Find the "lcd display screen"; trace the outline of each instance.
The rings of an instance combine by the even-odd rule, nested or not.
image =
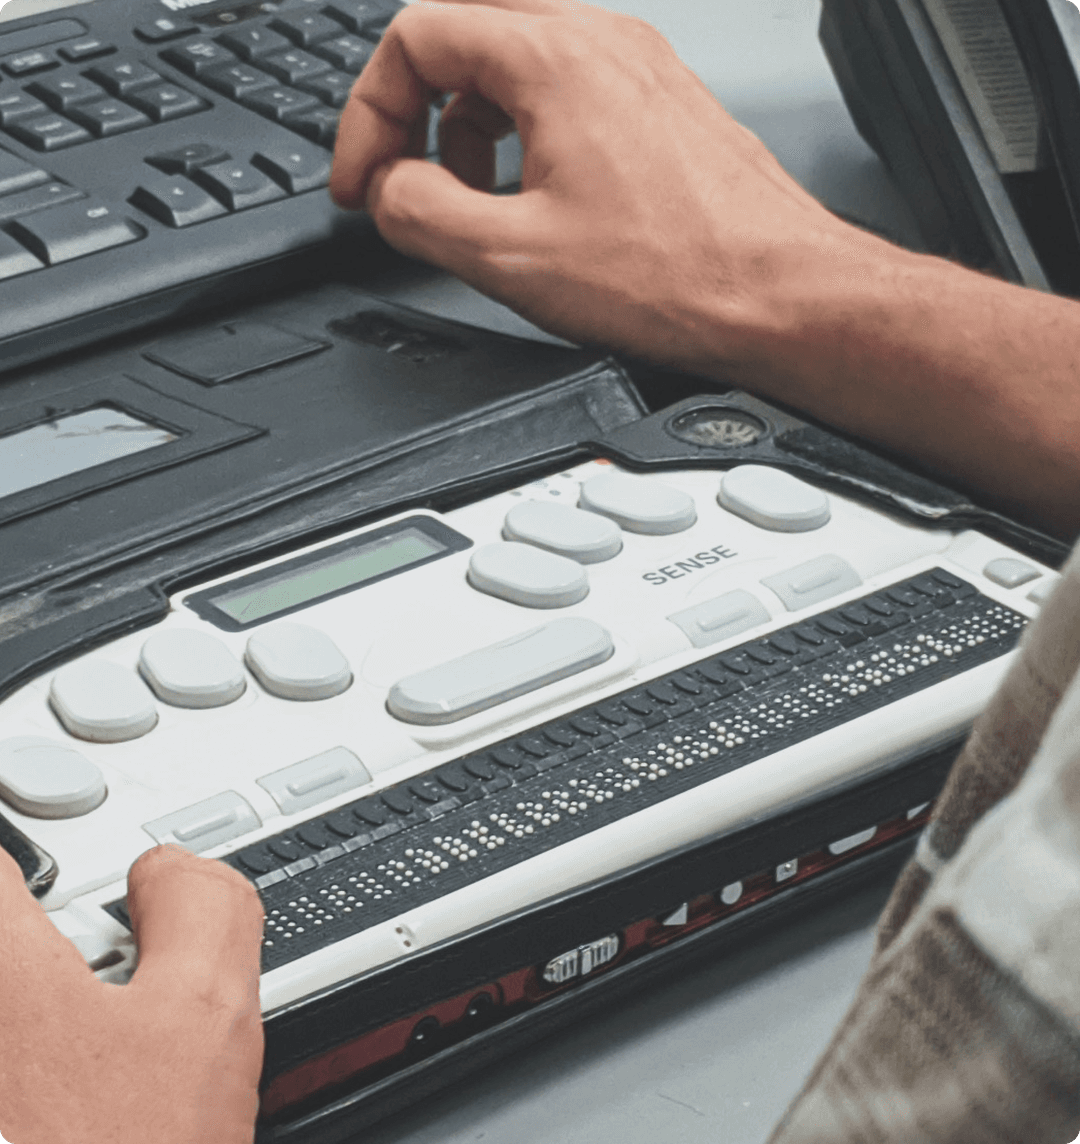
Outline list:
[[[177,435],[158,426],[142,421],[113,408],[103,406],[55,418],[0,438],[0,498],[5,497],[90,468],[176,441]]]
[[[414,527],[407,527],[378,539],[358,540],[355,545],[320,559],[317,553],[298,567],[276,574],[269,570],[267,576],[245,586],[208,594],[208,601],[237,624],[246,625],[265,620],[316,601],[363,585],[445,553],[449,549],[426,532]]]

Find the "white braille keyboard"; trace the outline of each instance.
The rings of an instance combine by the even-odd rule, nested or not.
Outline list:
[[[664,851],[741,827],[899,765],[963,734],[1000,679],[1018,633],[1056,581],[1055,573],[982,534],[921,528],[763,465],[636,475],[595,459],[443,514],[410,511],[174,594],[167,618],[153,628],[124,636],[24,686],[0,704],[0,796],[6,816],[57,861],[58,875],[42,903],[104,979],[123,980],[135,952],[122,907],[126,870],[142,850],[166,841],[227,859],[258,886],[267,908],[263,1011]]]

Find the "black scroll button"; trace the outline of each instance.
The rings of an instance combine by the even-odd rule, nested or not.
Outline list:
[[[521,737],[517,742],[520,749],[532,758],[539,759],[545,758],[554,752],[552,745],[539,736]]]
[[[929,573],[932,578],[945,587],[957,593],[967,590],[973,591],[974,587],[962,579],[943,569],[934,569]]]
[[[825,639],[821,633],[809,625],[802,625],[791,630],[793,635],[804,644],[814,647],[820,647],[825,643]]]
[[[245,871],[250,874],[261,875],[279,867],[282,862],[275,856],[271,856],[266,847],[258,846],[240,852],[234,856],[235,862]]]
[[[650,716],[657,708],[657,701],[648,696],[642,692],[633,692],[621,697],[620,701],[622,705],[636,716],[645,717]]]
[[[874,622],[875,618],[873,614],[860,604],[854,604],[841,610],[840,613],[844,620],[858,628],[865,628]]]
[[[339,811],[333,813],[322,820],[328,830],[336,837],[346,839],[354,837],[360,830],[353,816],[345,811]]]
[[[703,691],[702,685],[690,675],[685,672],[677,672],[669,677],[671,685],[679,692],[686,696],[697,697],[701,695]]]
[[[671,683],[664,681],[660,681],[647,685],[646,690],[647,694],[659,703],[669,706],[673,706],[678,703],[680,698]]]
[[[361,822],[371,826],[380,826],[386,823],[391,813],[380,796],[373,796],[359,802],[352,807],[352,813]]]
[[[414,802],[402,788],[392,788],[382,792],[380,796],[384,804],[395,813],[404,815],[411,813],[414,808]]]
[[[267,844],[268,850],[274,855],[285,862],[292,862],[306,856],[307,852],[293,839],[285,837],[271,839]]]
[[[785,632],[779,632],[770,637],[766,642],[769,647],[778,651],[784,655],[791,656],[797,655],[802,650],[797,639],[793,636]]]
[[[466,773],[482,781],[488,781],[494,778],[496,773],[495,766],[489,759],[483,756],[477,756],[464,760],[462,767]]]
[[[509,745],[502,745],[492,749],[489,754],[493,761],[501,767],[511,770],[517,770],[525,765],[525,761],[519,752]]]
[[[429,779],[416,779],[411,782],[408,788],[409,792],[424,803],[435,804],[446,798],[446,792],[438,783]]]
[[[818,618],[815,622],[817,626],[823,631],[827,633],[841,638],[851,634],[851,627],[836,616],[826,615]]]
[[[325,826],[317,822],[309,822],[297,828],[295,832],[296,837],[313,850],[321,850],[331,845],[336,841]]]
[[[542,732],[545,738],[555,746],[561,748],[571,747],[579,742],[579,736],[565,726],[555,725],[544,728]]]
[[[778,658],[777,653],[773,651],[766,645],[762,644],[748,648],[745,653],[748,659],[762,666],[770,666],[776,663]]]
[[[467,773],[463,773],[463,768],[458,764],[448,764],[433,771],[433,777],[444,789],[441,797],[445,797],[445,789],[455,793],[463,793],[474,785]],[[489,763],[488,768],[493,774],[493,769]]]

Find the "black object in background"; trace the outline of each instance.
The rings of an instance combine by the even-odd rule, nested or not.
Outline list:
[[[824,0],[820,38],[859,131],[885,162],[917,215],[928,249],[1027,286],[1080,296],[1080,240],[1073,216],[1080,193],[1080,157],[1075,128],[1080,109],[1080,13],[1066,0]]]

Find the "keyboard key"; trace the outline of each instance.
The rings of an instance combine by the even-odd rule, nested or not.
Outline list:
[[[333,147],[339,124],[340,114],[337,110],[319,105],[289,118],[285,121],[287,126],[327,149]]]
[[[355,81],[353,77],[343,72],[330,71],[324,74],[299,80],[296,85],[299,89],[317,96],[332,107],[339,109],[344,107]]]
[[[129,200],[133,205],[170,227],[181,228],[227,213],[225,207],[201,188],[183,176],[170,176],[151,174],[143,177],[138,187]]]
[[[288,49],[291,45],[290,41],[278,33],[258,24],[245,24],[218,37],[218,42],[230,48],[245,60],[253,61],[268,54]]]
[[[64,59],[70,62],[79,62],[115,53],[117,49],[114,45],[94,37],[88,37],[60,48],[59,53]]]
[[[234,54],[225,47],[210,39],[199,38],[162,52],[162,58],[192,76],[201,76],[204,72],[213,67],[237,62]]]
[[[285,196],[284,190],[265,174],[248,163],[230,161],[197,169],[194,173],[196,180],[231,210],[240,210]]]
[[[54,151],[89,140],[92,136],[86,129],[59,115],[45,115],[32,118],[19,119],[10,126],[9,130],[12,135],[39,151]]]
[[[280,122],[284,121],[287,117],[317,107],[319,101],[310,94],[294,91],[281,87],[277,87],[249,94],[241,102],[246,106],[262,115]]]
[[[33,115],[45,115],[49,110],[45,104],[22,91],[10,91],[0,94],[0,124],[7,127],[17,119]]]
[[[11,223],[11,234],[51,266],[142,238],[146,232],[108,207],[90,199],[39,212]]]
[[[37,81],[29,85],[26,90],[42,100],[56,111],[67,111],[79,104],[102,98],[106,93],[100,86],[79,75],[63,75]]]
[[[342,29],[338,22],[320,13],[289,12],[274,19],[270,26],[282,33],[299,46],[306,48],[340,34]]]
[[[198,168],[226,161],[232,156],[222,148],[209,143],[194,143],[172,150],[158,153],[147,158],[145,162],[166,174],[177,174],[190,175]]]
[[[366,35],[379,35],[402,6],[392,0],[335,0],[324,9],[329,14],[341,20],[351,31]]]
[[[330,156],[324,151],[297,141],[265,148],[252,159],[254,166],[266,173],[291,194],[295,194],[323,187],[328,184],[331,167]]]
[[[41,268],[44,264],[37,258],[13,239],[0,232],[0,281],[8,278]]]
[[[44,185],[40,185],[0,198],[0,223],[4,223],[19,216],[87,197],[80,189],[55,181]]]
[[[178,118],[204,109],[210,106],[207,102],[188,91],[175,85],[166,83],[153,87],[142,89],[130,96],[130,102],[158,122]]]
[[[135,89],[163,81],[161,75],[134,57],[119,56],[105,63],[97,65],[88,71],[88,76],[103,86],[113,95],[122,96]]]
[[[80,816],[96,808],[106,799],[107,791],[104,776],[98,767],[68,745],[49,739],[34,736],[12,738],[0,743],[0,797],[21,812],[37,818],[58,819]]]
[[[71,114],[72,118],[99,136],[112,135],[146,126],[151,122],[146,115],[118,99],[108,98],[72,109]]]
[[[318,44],[314,49],[315,53],[330,61],[335,67],[354,75],[359,73],[371,57],[375,49],[375,45],[369,41],[354,35],[346,35]]]
[[[81,739],[103,743],[121,742],[140,737],[154,728],[158,720],[157,710],[150,691],[133,670],[99,658],[92,658],[78,661],[63,668],[53,677],[50,687],[50,703],[59,720],[70,734]]]
[[[246,64],[232,64],[213,68],[205,72],[201,79],[208,86],[238,101],[251,92],[278,85],[276,80],[265,72]]]
[[[24,161],[8,151],[0,149],[0,196],[35,185],[48,180],[48,173]]]
[[[51,69],[59,66],[59,62],[54,56],[47,52],[36,50],[8,58],[3,64],[4,70],[13,76],[19,77]]]
[[[591,620],[576,617],[556,620],[529,632],[467,654],[399,680],[391,689],[386,705],[393,716],[410,724],[441,725],[454,722],[606,661],[615,651],[609,632]]]
[[[146,42],[155,43],[164,42],[194,33],[198,30],[196,25],[187,21],[177,20],[167,17],[160,17],[151,21],[137,23],[134,27],[135,35]]]
[[[293,49],[266,57],[261,62],[263,67],[285,83],[294,84],[306,77],[320,75],[331,70],[330,63],[298,48]]]

